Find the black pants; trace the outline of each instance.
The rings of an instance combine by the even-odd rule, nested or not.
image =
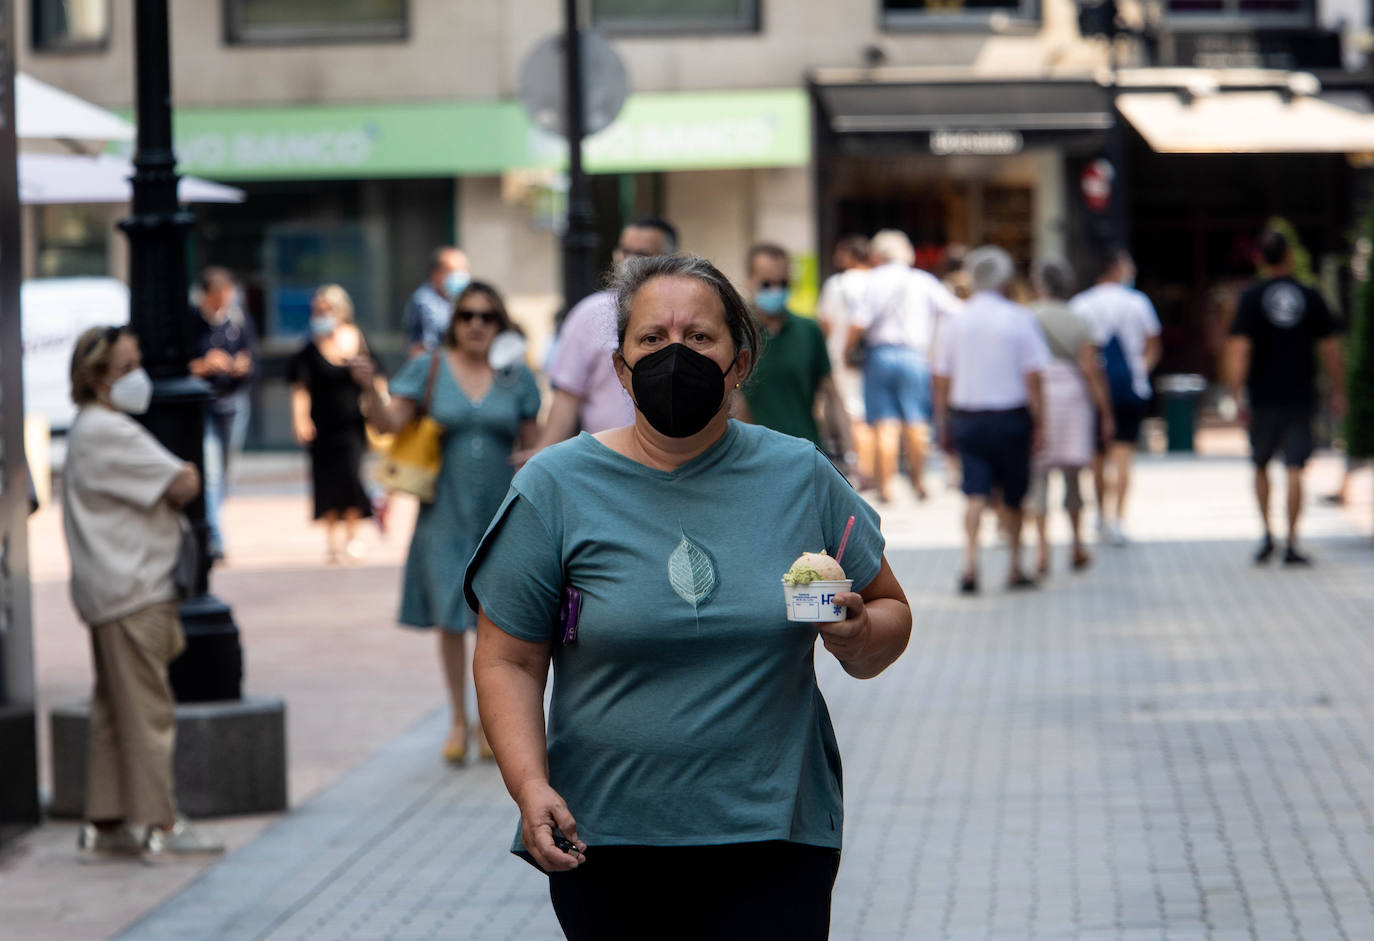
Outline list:
[[[556,915],[569,941],[632,939],[691,939],[695,941],[755,941],[781,937],[791,941],[822,941],[828,937],[832,891],[841,858],[838,850],[784,842],[764,842],[691,847],[591,846],[584,864],[574,871],[550,874],[550,893]]]

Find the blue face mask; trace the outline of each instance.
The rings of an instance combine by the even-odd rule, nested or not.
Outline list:
[[[471,280],[470,274],[465,271],[452,271],[445,275],[443,286],[444,293],[448,299],[453,300],[468,286]]]
[[[778,314],[785,311],[790,292],[785,288],[769,288],[758,291],[754,296],[754,302],[760,311],[771,314]]]
[[[317,337],[325,337],[331,335],[337,327],[337,318],[330,316],[312,316],[309,323],[311,334]]]

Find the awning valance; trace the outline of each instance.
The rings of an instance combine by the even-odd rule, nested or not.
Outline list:
[[[1107,130],[1111,125],[1110,97],[1100,84],[1090,79],[959,78],[942,80],[928,75],[916,81],[895,72],[891,77],[857,79],[841,69],[833,73],[822,69],[811,76],[811,85],[830,131],[836,134],[875,134],[1001,130],[1058,133]]]
[[[1338,91],[1317,96],[1296,95],[1278,90],[1219,91],[1195,96],[1171,91],[1129,92],[1117,96],[1118,110],[1140,133],[1154,151],[1165,154],[1320,153],[1374,152],[1374,120],[1367,95]]]

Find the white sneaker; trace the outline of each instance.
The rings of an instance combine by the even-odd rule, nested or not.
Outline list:
[[[84,862],[97,862],[121,858],[138,857],[142,847],[137,837],[127,826],[122,824],[116,828],[103,830],[90,823],[86,823],[79,830],[77,843],[79,858]]]
[[[1129,541],[1119,521],[1108,524],[1106,531],[1107,542],[1114,547],[1125,547]]]
[[[155,862],[159,860],[191,855],[210,855],[224,853],[224,846],[206,837],[194,828],[186,818],[178,817],[172,829],[164,829],[157,827],[149,827],[142,848],[143,859],[147,862]]]
[[[349,562],[353,564],[360,564],[366,560],[367,554],[367,546],[361,539],[354,539],[347,543],[345,549],[345,555]]]

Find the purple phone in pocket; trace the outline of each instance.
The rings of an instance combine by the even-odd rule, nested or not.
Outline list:
[[[563,591],[559,612],[559,629],[563,645],[570,645],[576,643],[578,625],[582,600],[580,591],[572,586],[566,586]]]

